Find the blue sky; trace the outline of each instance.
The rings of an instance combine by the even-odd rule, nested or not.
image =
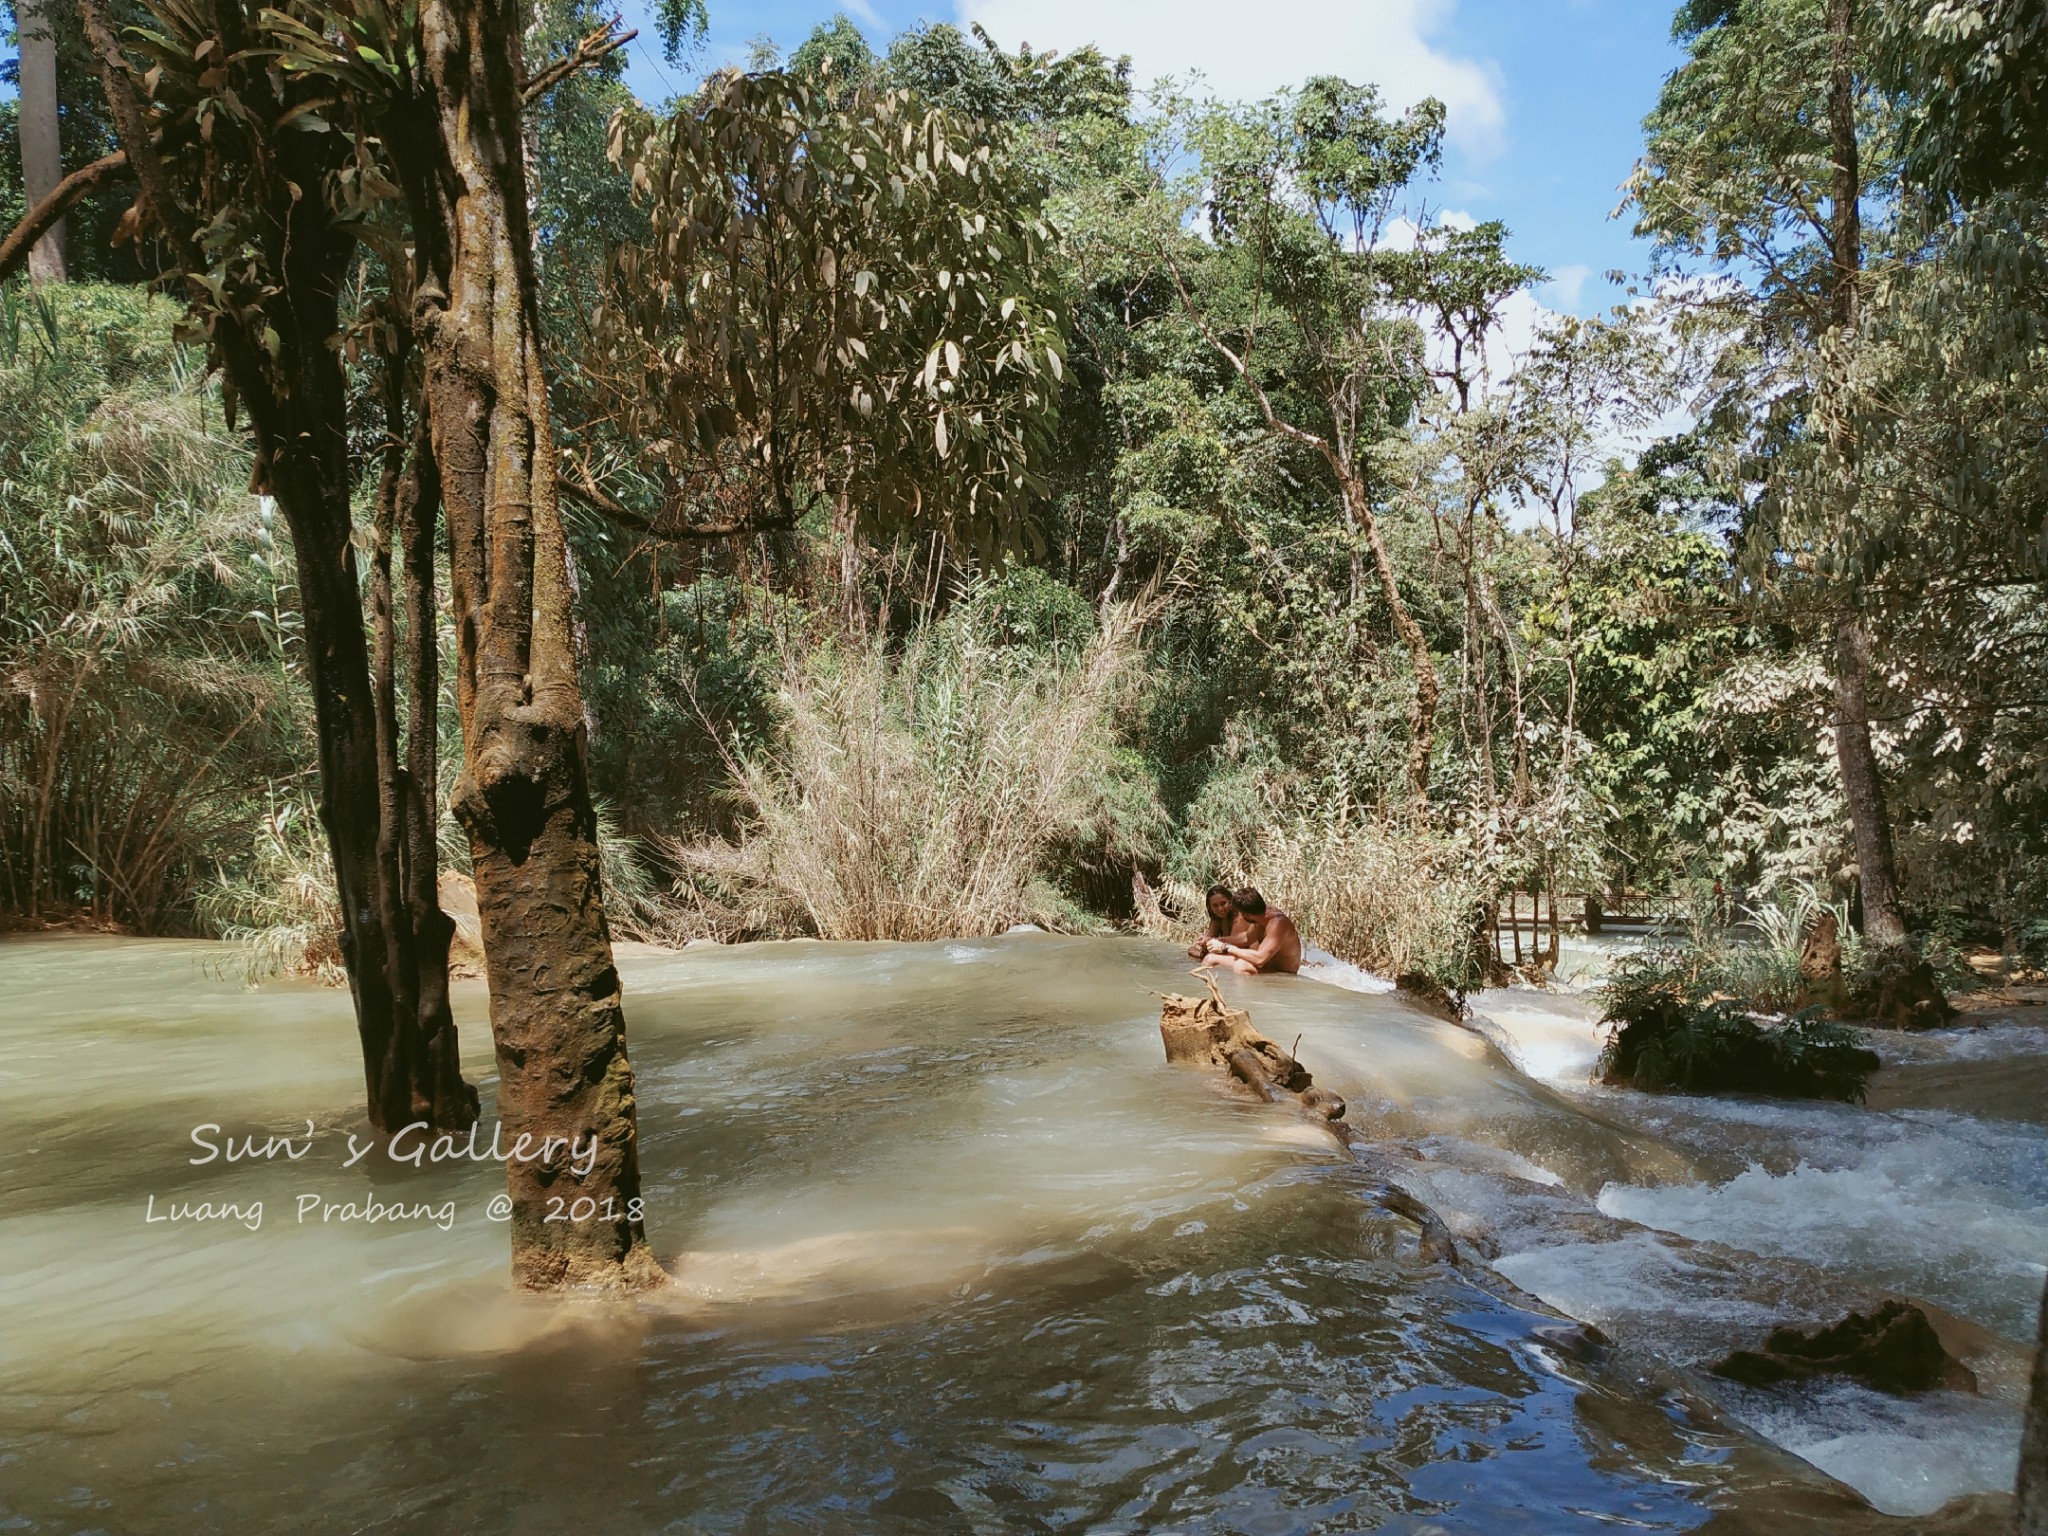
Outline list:
[[[1582,314],[1599,312],[1620,296],[1603,278],[1609,269],[1640,271],[1648,254],[1610,214],[1640,147],[1640,122],[1679,56],[1670,38],[1672,0],[1255,0],[835,0],[757,0],[744,6],[711,0],[708,41],[682,70],[663,62],[642,2],[626,5],[628,23],[644,27],[631,49],[628,79],[643,98],[659,102],[705,67],[746,60],[749,40],[765,34],[787,52],[836,11],[845,11],[877,47],[918,21],[981,22],[1004,45],[1065,50],[1092,41],[1111,54],[1132,53],[1138,80],[1199,70],[1219,95],[1249,98],[1317,72],[1376,82],[1396,105],[1437,94],[1450,106],[1449,144],[1431,204],[1481,220],[1498,217],[1511,228],[1513,254],[1554,274],[1537,296],[1546,307]]]

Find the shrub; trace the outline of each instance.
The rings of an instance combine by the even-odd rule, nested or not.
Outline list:
[[[1800,1005],[1804,988],[1800,968],[1808,936],[1822,915],[1833,914],[1846,970],[1855,968],[1862,954],[1861,941],[1849,919],[1847,903],[1828,903],[1813,884],[1796,882],[1781,886],[1769,898],[1743,910],[1745,919],[1759,936],[1756,943],[1719,947],[1705,940],[1711,952],[1714,981],[1723,990],[1765,1012],[1782,1013]]]
[[[1848,1011],[1854,1016],[1888,1027],[1908,1029],[1939,1027],[1954,1017],[1955,1009],[1949,1004],[1936,971],[1920,947],[1908,942],[1864,949],[1849,979]]]
[[[198,895],[200,920],[231,946],[229,963],[251,984],[277,974],[315,978],[333,986],[346,981],[340,945],[341,919],[329,844],[311,800],[272,798],[257,828],[249,857],[232,871],[224,870]]]
[[[813,646],[788,641],[780,654],[779,727],[773,748],[730,762],[743,822],[738,839],[662,845],[681,873],[676,890],[699,927],[724,937],[810,934],[830,939],[920,940],[994,933],[1023,920],[1063,929],[1094,923],[1058,886],[1063,849],[1129,867],[1146,854],[1131,841],[1145,837],[1162,816],[1138,765],[1116,745],[1115,721],[1137,653],[1135,611],[1114,610],[1085,645],[1015,643],[1016,604],[971,594],[947,620],[916,633],[896,654],[880,639]]]
[[[1881,1065],[1876,1054],[1862,1047],[1855,1032],[1804,1012],[1778,1024],[1760,1021],[1714,990],[1703,955],[1666,952],[1628,958],[1608,980],[1603,1021],[1610,1029],[1598,1064],[1603,1082],[1651,1090],[1701,1093],[1738,1092],[1862,1102],[1869,1076]]]

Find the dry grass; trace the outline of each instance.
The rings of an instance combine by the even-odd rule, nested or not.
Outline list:
[[[1234,852],[1216,862],[1209,878],[1231,886],[1252,885],[1295,919],[1307,943],[1388,978],[1421,971],[1454,988],[1462,983],[1481,888],[1464,844],[1435,832],[1381,821],[1333,825],[1297,820],[1239,831],[1228,840]],[[1154,931],[1191,934],[1201,926],[1205,883],[1169,878],[1157,918],[1141,923]]]
[[[310,800],[273,798],[258,828],[247,866],[231,875],[224,872],[199,897],[201,919],[230,946],[224,968],[238,970],[250,985],[273,975],[312,977],[337,987],[347,980],[340,947],[341,917],[328,841]]]
[[[1066,652],[998,643],[969,604],[946,623],[920,632],[897,655],[875,641],[784,652],[779,697],[783,728],[774,751],[730,764],[747,825],[739,841],[664,845],[682,876],[677,893],[703,930],[724,938],[803,933],[831,939],[925,940],[996,933],[1019,921],[1064,928],[1083,920],[1049,880],[1052,851],[1100,806],[1102,777],[1119,772],[1112,724],[1137,657],[1138,613],[1115,610],[1089,643]]]

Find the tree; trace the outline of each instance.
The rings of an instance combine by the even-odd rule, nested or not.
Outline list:
[[[517,5],[512,0],[425,0],[413,36],[398,38],[396,87],[383,96],[382,140],[400,170],[416,252],[412,310],[422,349],[425,415],[448,524],[465,763],[453,800],[472,847],[500,1076],[498,1112],[512,1146],[538,1145],[540,1155],[508,1160],[514,1282],[530,1288],[641,1288],[664,1280],[646,1241],[640,1190],[633,1072],[626,1051],[622,991],[611,953],[573,637],[572,580],[560,507],[530,223],[521,114],[527,89]],[[331,76],[382,89],[361,49],[325,60]],[[549,1220],[552,1204],[569,1210],[570,1220]],[[599,33],[589,51],[617,46]]]
[[[102,0],[80,0],[80,11],[137,196],[123,226],[129,239],[155,238],[169,253],[190,301],[190,327],[222,372],[230,423],[245,412],[255,446],[254,486],[276,497],[292,533],[319,750],[322,822],[331,848],[372,1123],[390,1131],[418,1119],[449,1129],[474,1123],[477,1094],[462,1078],[446,983],[446,953],[453,926],[434,898],[433,782],[435,676],[431,562],[432,476],[425,468],[387,477],[379,521],[403,517],[428,540],[410,539],[412,678],[408,769],[400,770],[388,647],[380,645],[378,685],[373,686],[355,551],[344,344],[344,284],[358,245],[365,190],[378,174],[358,143],[320,114],[336,107],[315,75],[271,65],[309,25],[283,13],[229,0],[162,8],[130,36],[150,67],[132,61]]]
[[[1912,179],[1942,194],[1973,198],[2002,191],[2037,192],[2048,183],[2048,13],[2032,0],[1951,0],[1936,6],[1893,0],[1880,10],[1881,68],[1887,84],[1907,100],[1903,154]]]
[[[1777,442],[1766,536],[1777,545],[1813,550],[1798,567],[1827,613],[1835,690],[1834,733],[1839,772],[1854,837],[1865,935],[1876,944],[1898,943],[1905,935],[1891,821],[1871,733],[1872,637],[1861,599],[1869,547],[1860,536],[1858,451],[1847,402],[1863,309],[1865,156],[1879,119],[1867,85],[1869,40],[1859,27],[1855,0],[1693,0],[1680,10],[1677,30],[1690,58],[1670,77],[1649,120],[1647,153],[1630,182],[1642,232],[1655,237],[1664,256],[1700,256],[1755,277],[1754,341],[1785,370],[1770,385],[1799,426]]]
[[[1413,678],[1407,785],[1419,804],[1427,804],[1439,687],[1427,639],[1405,600],[1375,509],[1374,449],[1405,425],[1423,389],[1419,331],[1393,307],[1381,249],[1398,197],[1440,156],[1444,108],[1430,99],[1398,119],[1382,115],[1377,90],[1324,76],[1255,108],[1180,110],[1201,169],[1181,185],[1176,213],[1198,205],[1206,214],[1214,245],[1205,251],[1173,216],[1154,227],[1158,250],[1188,316],[1252,397],[1269,434],[1314,453],[1331,477],[1351,549],[1353,610],[1360,604],[1368,552],[1395,633],[1409,654]]]
[[[158,67],[139,79],[96,0],[80,0],[140,191],[135,222],[161,232],[180,255],[203,330],[256,429],[259,469],[294,522],[321,730],[323,815],[334,849],[375,1121],[392,1125],[387,1063],[395,1062],[420,1118],[466,1125],[477,1103],[457,1072],[446,1011],[445,989],[419,984],[424,960],[444,978],[448,920],[432,902],[431,825],[418,782],[432,754],[431,508],[444,504],[449,530],[465,764],[453,801],[472,842],[501,1076],[499,1110],[510,1145],[514,1277],[527,1287],[647,1285],[661,1276],[645,1243],[619,983],[610,955],[571,636],[570,575],[558,504],[525,181],[524,99],[618,47],[604,31],[528,79],[513,7],[463,0],[400,16],[378,5],[250,15],[234,0],[196,12],[167,7],[139,42]],[[370,240],[411,323],[370,311],[366,336],[385,366],[385,464],[377,518],[378,672],[370,683],[352,550],[343,366],[342,275],[359,237]],[[395,532],[405,550],[414,665],[411,773],[396,768],[386,542]],[[406,433],[408,331],[420,344],[419,431]],[[549,1192],[574,1182],[573,1219],[549,1223]]]
[[[42,94],[34,81],[0,109],[0,139],[8,144],[0,170],[0,221],[13,228],[0,245],[0,281],[26,266],[45,234],[62,226],[65,275],[69,281],[138,281],[158,276],[164,265],[153,241],[113,243],[120,220],[132,202],[134,179],[117,141],[100,86],[96,62],[76,7],[68,0],[24,0],[11,8],[18,38],[26,28],[32,45],[46,43],[53,49],[54,85],[42,129],[55,155],[56,179],[38,200],[14,173],[20,169],[24,100]],[[137,0],[107,0],[109,16],[117,27],[142,21],[147,15]],[[0,62],[0,81],[21,88],[25,52]]]
[[[32,209],[54,193],[62,177],[56,35],[52,19],[26,1],[16,7],[16,27],[19,50],[19,123],[25,202]],[[27,258],[31,279],[37,283],[66,281],[66,229],[60,217],[35,242]],[[44,0],[53,8],[57,0]]]
[[[644,445],[637,467],[660,496],[648,529],[675,538],[792,527],[811,506],[830,507],[835,535],[846,544],[913,526],[942,529],[955,545],[996,561],[1030,542],[1025,512],[1043,490],[1058,414],[1065,339],[1055,301],[1051,231],[1037,212],[1042,193],[980,125],[925,106],[905,91],[864,85],[827,91],[802,76],[772,73],[718,76],[664,124],[630,113],[619,118],[614,151],[646,203],[650,240],[621,247],[584,370],[596,383],[592,414],[617,441]],[[715,487],[724,512],[713,522],[700,516]]]
[[[1424,494],[1437,546],[1458,568],[1464,612],[1465,698],[1470,698],[1470,718],[1460,709],[1468,744],[1477,752],[1481,811],[1492,812],[1498,791],[1491,665],[1496,647],[1511,679],[1514,708],[1515,786],[1518,804],[1528,790],[1520,663],[1487,566],[1502,542],[1501,511],[1523,484],[1518,452],[1526,439],[1514,414],[1490,399],[1488,347],[1509,297],[1543,278],[1542,271],[1507,259],[1505,226],[1493,221],[1468,230],[1439,225],[1417,231],[1413,252],[1387,254],[1398,290],[1423,308],[1446,355],[1428,369],[1442,392],[1424,403],[1411,434],[1419,452],[1410,456],[1410,488]]]

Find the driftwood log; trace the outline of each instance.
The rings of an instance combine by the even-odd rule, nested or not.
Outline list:
[[[1333,1123],[1342,1119],[1346,1107],[1339,1096],[1314,1086],[1310,1075],[1291,1055],[1252,1027],[1249,1012],[1226,1005],[1211,976],[1201,973],[1208,995],[1199,999],[1164,994],[1160,1026],[1168,1063],[1213,1067],[1225,1071],[1270,1103],[1292,1102],[1316,1118]]]
[[[1266,1102],[1291,1106],[1306,1119],[1323,1127],[1341,1144],[1378,1171],[1378,1160],[1359,1144],[1361,1138],[1345,1120],[1346,1107],[1340,1095],[1314,1085],[1311,1074],[1291,1054],[1253,1027],[1248,1011],[1227,1005],[1208,971],[1194,972],[1203,981],[1207,995],[1199,998],[1163,993],[1160,1026],[1167,1062],[1220,1070]],[[1425,1259],[1456,1263],[1459,1257],[1448,1226],[1423,1202],[1385,1177],[1375,1201],[1384,1209],[1416,1222],[1420,1228],[1420,1252]]]

